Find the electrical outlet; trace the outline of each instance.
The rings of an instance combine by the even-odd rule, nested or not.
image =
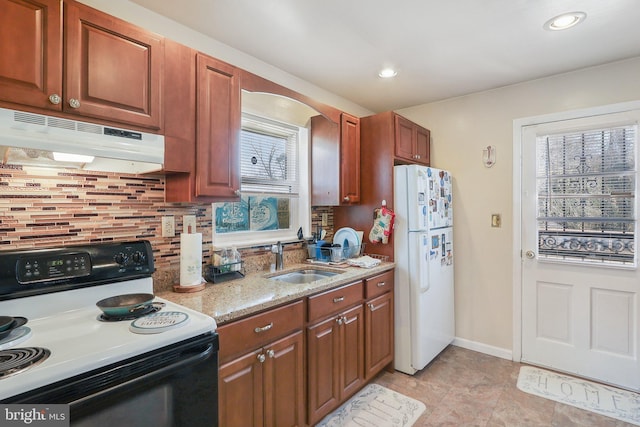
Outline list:
[[[328,213],[322,213],[321,225],[323,226],[327,226],[328,224]]]
[[[174,216],[163,216],[162,219],[162,237],[174,237],[175,235],[175,221]]]
[[[196,233],[196,216],[194,215],[187,215],[183,216],[183,233]]]

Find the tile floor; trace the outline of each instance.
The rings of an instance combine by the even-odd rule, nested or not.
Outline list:
[[[584,427],[624,427],[633,425],[519,391],[516,386],[519,370],[521,364],[502,359],[454,346],[449,346],[427,367],[413,376],[406,375],[397,371],[393,373],[384,372],[375,379],[376,383],[422,401],[428,407],[414,425],[415,427],[426,426],[435,426],[540,427],[546,426],[563,427],[577,426]]]

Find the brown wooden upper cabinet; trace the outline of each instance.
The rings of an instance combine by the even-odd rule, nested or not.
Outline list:
[[[406,160],[412,163],[417,163],[429,165],[430,161],[430,131],[422,127],[399,115],[395,115],[395,157]]]
[[[196,172],[196,197],[213,197],[227,200],[239,197],[240,182],[239,139],[241,113],[240,98],[240,87],[236,68],[228,64],[203,54],[198,53],[197,58],[197,85]]]
[[[2,57],[0,64],[0,100],[16,104],[43,109],[158,130],[162,128],[161,90],[164,55],[164,38],[79,3],[65,0],[62,14],[62,2],[58,0],[0,1],[0,50]]]
[[[17,0],[0,2],[0,100],[23,105],[61,111],[62,81],[62,0]]]
[[[340,117],[340,123],[335,123],[323,116],[312,117],[311,124],[312,192],[312,206],[333,206],[359,204],[360,198],[360,119],[343,112]]]

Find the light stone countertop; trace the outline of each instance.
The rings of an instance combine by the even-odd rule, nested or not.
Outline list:
[[[261,272],[250,274],[242,278],[216,284],[207,283],[205,290],[191,293],[178,293],[171,291],[163,291],[156,294],[157,296],[208,315],[214,318],[218,326],[249,315],[311,295],[368,277],[377,275],[394,268],[395,264],[391,262],[384,262],[375,267],[367,269],[356,267],[327,267],[314,264],[297,264],[288,266],[284,270],[276,272]],[[337,275],[306,284],[294,284],[268,279],[268,277],[301,269],[314,269],[334,271],[342,273]]]

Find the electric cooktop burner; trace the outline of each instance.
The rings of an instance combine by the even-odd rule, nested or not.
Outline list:
[[[133,320],[146,315],[160,311],[166,304],[162,302],[153,302],[148,306],[139,310],[119,316],[108,315],[105,313],[103,313],[98,316],[98,320],[106,322],[113,322],[129,320]]]
[[[40,363],[47,359],[51,353],[48,349],[37,347],[27,347],[23,348],[17,348],[0,351],[0,380],[23,371]]]

